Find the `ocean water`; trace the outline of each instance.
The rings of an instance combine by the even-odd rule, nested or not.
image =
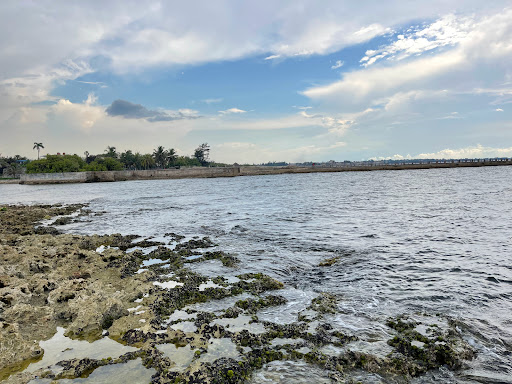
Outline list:
[[[455,373],[441,369],[413,381],[419,383],[442,382],[465,383],[485,382],[512,383],[512,167],[488,167],[469,169],[443,169],[260,176],[231,178],[137,181],[110,183],[34,186],[16,185],[0,185],[0,203],[89,203],[91,210],[104,213],[64,227],[66,231],[85,234],[122,233],[158,238],[169,232],[190,236],[208,236],[224,250],[237,255],[241,261],[238,273],[249,271],[264,272],[286,283],[290,312],[268,310],[259,317],[266,320],[285,321],[307,305],[317,292],[330,292],[340,296],[340,313],[329,319],[336,326],[358,336],[362,340],[385,341],[391,336],[384,323],[389,316],[414,313],[443,314],[459,320],[462,333],[478,353],[469,368]],[[274,375],[277,369],[283,377],[293,378],[294,364],[276,363],[255,375],[255,380]],[[332,257],[339,257],[339,261],[331,267],[318,267],[319,262]],[[200,271],[215,276],[218,266],[212,264]],[[385,378],[367,378],[368,382],[386,382]]]

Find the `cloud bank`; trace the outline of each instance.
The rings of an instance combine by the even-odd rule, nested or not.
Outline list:
[[[150,122],[154,122],[171,121],[187,119],[195,119],[201,117],[197,115],[197,111],[189,110],[182,110],[170,112],[166,112],[155,110],[150,110],[140,104],[136,104],[123,100],[115,100],[105,111],[109,116],[116,117],[122,117],[126,119],[144,119]]]
[[[447,148],[436,152],[428,153],[422,153],[412,156],[410,154],[406,155],[402,155],[396,154],[392,156],[386,157],[372,158],[375,160],[394,160],[417,159],[463,159],[486,158],[505,157],[509,158],[512,157],[512,147],[504,148],[485,147],[481,145],[473,146],[464,148],[452,149]]]

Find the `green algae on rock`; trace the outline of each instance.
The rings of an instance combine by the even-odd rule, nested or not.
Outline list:
[[[0,352],[0,378],[8,378],[6,383],[48,383],[55,379],[67,384],[71,378],[86,383],[116,375],[128,364],[138,366],[137,371],[145,378],[152,374],[151,383],[242,383],[265,365],[281,361],[300,362],[324,371],[331,379],[350,382],[349,372],[358,371],[386,375],[398,375],[405,380],[444,365],[450,369],[458,369],[475,354],[457,331],[453,321],[437,317],[420,316],[389,319],[387,324],[395,335],[387,342],[393,351],[387,355],[373,353],[370,342],[362,350],[355,341],[365,342],[352,335],[344,333],[329,322],[328,317],[338,313],[337,296],[322,292],[289,323],[280,324],[270,321],[260,321],[259,316],[271,306],[277,311],[289,305],[285,297],[277,294],[285,285],[271,276],[260,273],[245,273],[229,279],[224,276],[207,277],[195,272],[194,266],[215,259],[221,261],[225,269],[233,271],[239,263],[239,258],[211,248],[216,245],[209,238],[186,240],[177,234],[168,234],[176,244],[173,248],[168,244],[134,235],[103,235],[82,236],[62,233],[50,226],[36,224],[45,220],[64,225],[71,214],[85,211],[83,205],[67,206],[0,207],[0,336],[9,348]],[[90,353],[82,355],[52,350],[45,345],[57,333],[73,340],[69,343],[86,343],[91,347],[104,343],[114,344],[119,352],[108,352],[109,356]],[[42,356],[46,356],[30,369],[24,369]],[[209,309],[205,303],[222,303]]]
[[[475,350],[464,340],[456,329],[454,320],[438,317],[419,315],[412,318],[405,316],[387,320],[387,325],[398,333],[387,343],[395,349],[395,353],[391,357],[391,365],[396,371],[413,376],[416,376],[429,370],[443,366],[447,366],[451,369],[460,369],[465,365],[465,361],[475,358]]]

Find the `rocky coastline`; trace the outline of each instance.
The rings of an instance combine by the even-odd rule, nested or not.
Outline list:
[[[258,314],[262,309],[286,305],[287,299],[279,293],[285,285],[264,273],[242,273],[233,278],[203,276],[194,269],[197,264],[217,259],[225,268],[235,271],[240,261],[236,257],[218,250],[210,238],[185,239],[177,233],[166,233],[164,242],[142,238],[136,235],[81,235],[61,233],[59,227],[84,216],[102,214],[89,211],[85,205],[58,205],[12,206],[0,205],[0,381],[14,384],[71,382],[75,379],[132,370],[140,373],[147,383],[247,383],[256,371],[273,361],[302,361],[322,369],[332,382],[347,383],[357,382],[350,373],[357,371],[373,373],[404,383],[429,371],[444,367],[453,370],[463,369],[476,353],[462,337],[454,319],[417,313],[389,318],[384,325],[393,336],[386,342],[387,354],[359,349],[357,337],[335,328],[325,319],[338,311],[338,297],[320,292],[293,322],[284,324],[260,320]],[[79,355],[76,345],[91,346],[89,355]],[[58,335],[61,341],[53,353],[51,341]],[[206,310],[203,303],[217,303],[216,310]],[[326,260],[323,265],[327,268],[336,260]]]

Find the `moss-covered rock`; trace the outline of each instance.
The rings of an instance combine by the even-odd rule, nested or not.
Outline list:
[[[235,303],[235,306],[241,308],[247,313],[251,314],[255,314],[259,310],[266,307],[275,306],[281,305],[286,303],[288,301],[284,297],[275,295],[267,295],[267,296],[256,299],[249,298],[244,300],[240,300]]]
[[[459,333],[453,325],[453,321],[449,319],[422,316],[415,319],[410,319],[406,317],[400,317],[388,320],[386,324],[398,333],[387,343],[394,348],[395,352],[390,361],[390,365],[393,370],[412,376],[416,376],[431,369],[447,366],[451,369],[458,369],[464,366],[466,361],[474,358],[475,352],[471,346],[464,341]]]
[[[314,298],[311,302],[311,305],[307,308],[323,314],[329,313],[333,314],[337,312],[337,299],[334,295],[327,293],[321,293],[318,297]]]
[[[333,257],[324,260],[318,264],[319,267],[323,267],[330,266],[334,265],[340,258],[341,257]]]

